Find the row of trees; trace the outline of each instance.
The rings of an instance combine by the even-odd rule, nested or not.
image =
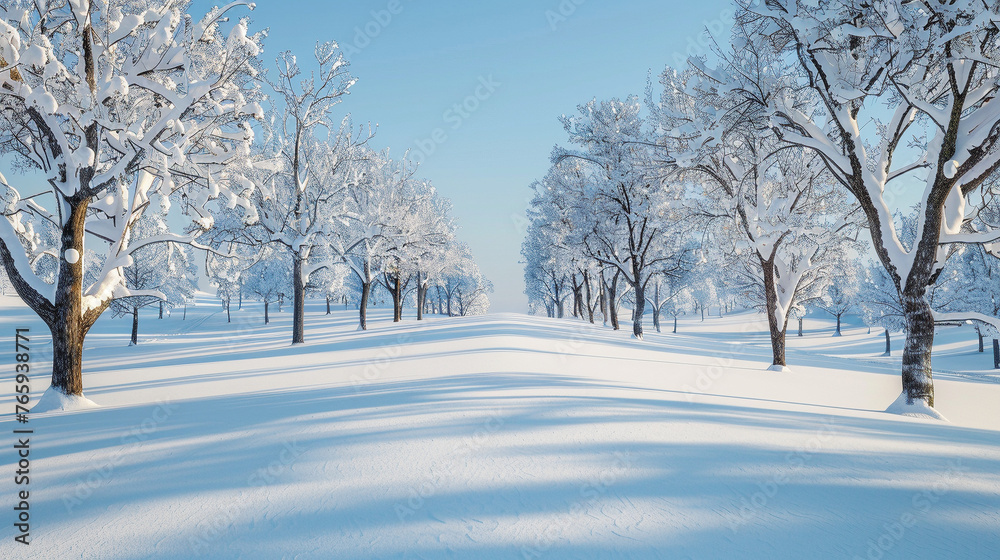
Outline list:
[[[572,141],[585,146],[580,152],[555,149],[549,174],[537,186],[524,248],[529,297],[543,307],[560,307],[565,289],[577,294],[577,278],[589,265],[597,276],[623,278],[631,286],[635,323],[641,322],[647,277],[678,280],[686,275],[664,263],[683,263],[693,251],[715,271],[716,285],[753,299],[767,313],[775,367],[784,367],[784,339],[789,318],[801,313],[802,303],[824,297],[837,315],[835,272],[870,270],[861,285],[882,295],[859,298],[872,303],[870,321],[906,329],[901,373],[906,404],[934,404],[931,358],[935,322],[973,322],[981,332],[997,337],[995,255],[1000,249],[1000,207],[996,202],[1000,145],[1000,112],[994,111],[1000,81],[997,15],[995,9],[969,0],[935,5],[894,0],[873,5],[859,0],[818,3],[801,0],[770,0],[764,3],[739,1],[731,40],[717,43],[711,67],[706,59],[690,59],[685,68],[667,68],[660,77],[661,94],[647,93],[648,121],[643,127],[638,100],[592,102],[580,108],[580,116],[563,120]],[[623,212],[590,202],[601,198],[622,203]],[[872,253],[878,268],[850,263]],[[626,190],[632,183],[644,185],[637,202]],[[613,241],[605,244],[603,230],[613,231]],[[641,339],[641,324],[632,329]]]
[[[327,291],[337,283],[338,267],[346,267],[358,278],[364,327],[364,301],[373,282],[382,277],[401,303],[406,283],[418,286],[418,308],[423,310],[428,289],[451,289],[462,311],[483,310],[489,288],[463,245],[456,241],[446,202],[406,164],[366,146],[372,134],[333,117],[333,109],[355,82],[336,43],[318,44],[314,71],[303,73],[292,53],[282,53],[269,74],[261,57],[263,34],[250,32],[247,13],[254,5],[237,1],[195,19],[186,0],[132,0],[114,3],[67,0],[14,0],[0,4],[0,152],[11,166],[0,178],[0,261],[16,293],[49,327],[53,340],[52,389],[71,395],[82,394],[83,341],[88,331],[108,307],[137,318],[139,308],[160,301],[181,298],[197,284],[194,249],[213,254],[205,268],[225,298],[234,285],[287,281],[294,313],[292,342],[303,343],[305,290]],[[17,187],[8,180],[12,170],[24,180]]]

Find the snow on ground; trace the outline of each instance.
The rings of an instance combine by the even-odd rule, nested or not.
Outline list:
[[[163,321],[143,316],[139,347],[128,347],[128,320],[102,319],[87,338],[85,394],[102,408],[31,416],[31,546],[13,542],[13,453],[2,455],[0,497],[6,516],[0,558],[513,558],[987,558],[1000,550],[1000,386],[987,376],[991,358],[975,352],[975,338],[962,328],[941,332],[943,373],[937,376],[938,409],[950,423],[881,413],[899,395],[898,357],[882,358],[882,334],[849,325],[843,337],[831,337],[831,322],[808,319],[806,337],[789,336],[789,372],[770,372],[765,323],[753,313],[680,321],[680,335],[648,333],[645,341],[575,321],[505,315],[392,324],[378,311],[370,332],[356,332],[353,310],[324,316],[321,305],[309,306],[306,345],[290,347],[290,310],[265,327],[256,308],[234,313],[232,325],[208,298],[181,320],[179,310]],[[35,371],[46,372],[42,324],[10,298],[3,298],[0,334],[31,326]],[[14,430],[10,367],[3,367],[2,434]],[[48,384],[41,373],[31,383],[36,400]],[[5,347],[0,363],[13,364],[13,354]]]

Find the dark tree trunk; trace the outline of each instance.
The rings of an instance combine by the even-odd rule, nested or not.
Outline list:
[[[620,326],[618,314],[618,307],[617,303],[618,298],[617,293],[618,278],[619,278],[618,274],[616,273],[609,288],[608,293],[609,295],[608,300],[610,317],[613,329],[614,330],[620,330]]]
[[[907,396],[907,404],[911,404],[916,400],[925,400],[929,406],[934,407],[934,395],[931,362],[931,354],[934,336],[934,320],[932,311],[924,296],[924,287],[914,290],[904,290],[902,300],[907,328],[902,359],[902,377],[903,389]],[[913,284],[912,279],[907,285]]]
[[[995,369],[1000,369],[1000,340],[996,339],[993,339],[994,368]]]
[[[661,333],[660,318],[661,305],[660,294],[660,285],[658,281],[654,285],[654,303],[652,304],[653,310],[653,324],[657,333]]]
[[[186,320],[187,303],[186,302],[183,309],[182,320]]]
[[[842,313],[837,313],[836,316],[836,330],[834,334],[834,336],[842,336],[841,329],[841,319]]]
[[[642,283],[638,282],[632,285],[635,292],[635,304],[633,312],[633,337],[639,340],[643,340],[643,320],[645,308],[645,301],[644,292],[645,288]]]
[[[243,297],[242,288],[243,287],[240,287],[239,294],[238,310],[242,310]]]
[[[891,342],[890,333],[886,327],[884,334],[885,338],[885,349],[884,356],[891,356]]]
[[[786,348],[785,338],[787,322],[786,314],[784,324],[779,324],[777,313],[778,304],[775,283],[773,260],[765,260],[761,257],[759,260],[762,268],[766,303],[766,307],[772,350],[772,366],[786,366],[785,346]]]
[[[138,307],[133,307],[132,314],[132,326],[131,335],[130,346],[134,346],[137,345],[138,330],[139,318],[139,311]]]
[[[587,309],[588,319],[590,324],[595,324],[594,315],[594,309],[592,303],[592,292],[589,278],[589,274],[585,272],[584,275],[584,282],[585,294],[587,305]]]
[[[798,335],[796,336],[802,337],[803,335],[803,318],[799,316],[798,321]]]
[[[673,318],[673,333],[675,334],[677,333],[678,321],[678,317],[675,315]]]
[[[159,305],[158,319],[163,319],[163,310],[164,306],[162,300],[161,302],[160,300]]]
[[[422,275],[419,271],[416,273],[417,291],[417,320],[419,321],[423,319],[424,307],[426,303],[426,289],[422,280]]]
[[[264,303],[264,317],[265,325],[269,324],[269,301],[265,300]]]
[[[365,276],[362,280],[362,287],[361,300],[359,306],[359,330],[367,330],[367,308],[371,290],[370,273],[370,264],[365,261],[364,272]]]
[[[327,295],[326,298],[326,315],[328,315],[332,314],[331,305],[331,299],[329,295]]]
[[[225,303],[226,303],[227,321],[227,323],[231,323],[231,303],[229,299],[227,299]]]
[[[976,329],[978,340],[978,353],[984,353],[984,337],[981,329],[977,325]]]
[[[391,292],[393,303],[393,312],[394,310],[393,322],[402,322],[402,314],[403,296],[402,291],[401,276],[400,274],[396,274],[393,279]]]
[[[292,344],[300,344],[304,343],[304,320],[305,286],[303,274],[303,269],[305,261],[297,252],[293,256],[293,323]]]
[[[57,281],[54,306],[45,310],[51,319],[47,321],[53,340],[53,364],[51,386],[68,395],[82,395],[83,388],[82,377],[83,345],[87,332],[108,305],[83,313],[82,300],[83,266],[85,219],[88,203],[75,201],[71,206],[71,214],[62,232],[59,273]],[[76,263],[69,263],[65,256],[68,249],[75,249],[80,256]],[[45,320],[45,315],[38,313]]]

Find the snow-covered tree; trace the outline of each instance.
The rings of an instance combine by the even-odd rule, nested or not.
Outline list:
[[[1000,45],[996,40],[997,18],[994,7],[971,0],[937,3],[890,0],[873,4],[863,0],[842,0],[819,3],[802,0],[770,0],[741,14],[749,31],[736,47],[763,51],[774,46],[782,50],[790,67],[781,69],[801,76],[765,100],[772,108],[771,122],[778,127],[785,142],[815,151],[835,178],[858,202],[867,221],[876,254],[898,292],[906,320],[906,339],[902,363],[902,402],[911,406],[918,400],[933,408],[934,396],[931,363],[935,319],[974,320],[989,324],[996,320],[978,313],[935,314],[928,301],[928,291],[944,267],[950,244],[994,243],[1000,234],[993,228],[973,230],[967,227],[985,198],[975,196],[1000,167],[1000,110]],[[914,242],[908,245],[902,241],[893,219],[895,185],[905,182],[922,182]]]
[[[870,262],[864,270],[863,278],[860,283],[858,299],[862,320],[869,326],[878,326],[884,328],[885,346],[884,356],[889,356],[891,352],[891,333],[905,330],[905,313],[897,290],[888,273],[880,263]]]
[[[646,298],[653,312],[653,324],[657,333],[661,332],[661,314],[666,313],[674,319],[673,333],[676,333],[678,316],[683,314],[683,309],[691,305],[691,282],[693,278],[691,271],[694,265],[693,258],[697,253],[693,248],[678,255],[679,263],[669,271],[661,273],[652,277],[650,289],[646,292]]]
[[[372,289],[389,260],[392,249],[400,244],[395,223],[413,202],[410,179],[414,169],[406,162],[394,161],[384,153],[368,153],[359,180],[350,184],[330,235],[330,249],[355,275],[361,288],[359,308],[359,330],[367,330],[367,310]]]
[[[222,302],[227,314],[227,322],[231,322],[231,306],[234,298],[238,306],[242,310],[243,297],[247,294],[246,286],[249,278],[249,270],[257,261],[261,255],[260,247],[246,242],[238,243],[230,241],[222,245],[223,253],[208,253],[205,262],[205,272],[211,285],[216,288],[216,293]]]
[[[115,317],[130,316],[132,320],[130,346],[138,345],[139,313],[141,309],[154,305],[164,305],[183,305],[194,293],[197,288],[197,267],[187,246],[171,243],[146,246],[131,253],[131,264],[122,269],[126,287],[132,292],[148,295],[136,295],[113,299],[111,309]],[[140,238],[147,238],[167,234],[168,228],[162,215],[146,214],[133,225],[130,234]]]
[[[252,78],[258,69],[259,35],[248,36],[245,19],[230,25],[226,35],[221,24],[237,2],[195,21],[187,12],[188,2],[144,0],[121,3],[42,0],[0,4],[0,149],[13,156],[15,167],[39,174],[48,182],[45,193],[14,186],[1,175],[3,217],[0,221],[0,260],[20,297],[49,327],[53,340],[52,390],[71,395],[82,395],[83,340],[92,325],[116,297],[151,295],[127,288],[123,271],[130,263],[132,253],[158,242],[196,243],[199,233],[212,225],[212,212],[222,207],[246,206],[245,194],[212,177],[224,165],[248,154],[253,135],[247,118],[260,113]],[[132,237],[129,230],[150,205],[165,207],[173,201],[182,203],[181,209],[198,227],[186,234],[160,235],[145,239]],[[48,254],[57,271],[53,282],[40,278],[30,263],[40,254]],[[84,282],[86,269],[98,270],[90,281]],[[41,234],[46,228],[56,235]]]
[[[654,108],[663,131],[661,141],[671,158],[665,167],[681,177],[699,181],[705,191],[694,195],[694,214],[703,218],[718,238],[732,244],[736,268],[744,273],[744,290],[757,284],[761,309],[767,315],[772,347],[773,368],[785,368],[785,341],[788,319],[816,287],[825,256],[836,254],[851,223],[836,214],[847,214],[846,198],[818,158],[800,148],[788,149],[768,126],[766,105],[744,92],[750,91],[767,97],[777,81],[772,60],[738,48],[725,54],[718,68],[708,68],[702,60],[693,59],[683,72],[667,68],[661,77],[664,92]],[[704,307],[717,298],[699,285],[694,296]]]
[[[482,274],[473,258],[470,250],[466,245],[460,244],[458,248],[458,258],[448,272],[444,274],[440,284],[446,298],[447,312],[449,316],[454,315],[463,316],[484,314],[488,311],[489,303],[488,295],[493,291],[492,283]]]
[[[833,336],[841,336],[841,325],[842,317],[857,307],[861,280],[863,275],[857,258],[844,251],[835,259],[826,274],[827,281],[820,297],[809,301],[814,306],[836,318],[836,328]]]
[[[348,185],[358,170],[355,165],[360,148],[371,136],[353,134],[349,120],[344,118],[338,130],[331,130],[330,114],[355,81],[346,69],[348,64],[335,41],[317,44],[314,52],[318,72],[305,76],[292,53],[283,51],[276,61],[277,75],[268,82],[275,95],[278,115],[271,124],[268,151],[273,153],[272,160],[258,165],[275,171],[264,179],[258,201],[262,224],[268,231],[271,241],[285,248],[291,255],[293,285],[292,296],[293,313],[292,344],[304,343],[306,285],[311,273],[331,265],[330,261],[318,262],[313,253],[316,248],[328,245],[328,233],[333,225],[331,213],[335,212]],[[324,128],[330,136],[329,141],[321,141],[319,137]]]
[[[264,304],[264,324],[270,324],[270,306],[283,300],[292,289],[292,267],[289,266],[291,259],[287,251],[281,250],[272,246],[267,246],[261,252],[259,257],[255,263],[247,269],[244,288]]]
[[[561,119],[572,143],[581,147],[574,150],[555,148],[552,163],[570,161],[581,162],[583,180],[575,183],[581,190],[571,195],[579,199],[577,207],[584,214],[578,220],[582,228],[582,243],[586,255],[627,282],[633,293],[633,338],[642,339],[646,287],[654,276],[675,265],[681,236],[672,233],[681,226],[678,199],[683,192],[673,184],[660,182],[651,175],[650,134],[641,115],[642,105],[635,96],[623,100],[592,101],[579,107],[579,115]]]

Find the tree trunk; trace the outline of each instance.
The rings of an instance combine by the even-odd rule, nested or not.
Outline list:
[[[419,271],[416,273],[417,291],[417,320],[419,321],[423,319],[424,306],[426,303],[426,289],[422,281],[422,275]]]
[[[327,295],[326,298],[326,315],[330,315],[332,313],[331,306],[331,299],[329,295]]]
[[[976,330],[978,338],[978,353],[984,353],[984,337],[981,328],[977,326]]]
[[[798,337],[803,337],[803,318],[799,316],[798,321]]]
[[[227,299],[226,302],[227,322],[227,323],[231,323],[231,303],[229,299]]]
[[[932,311],[924,296],[924,286],[916,289],[904,289],[902,300],[907,328],[902,359],[902,378],[903,390],[907,395],[907,404],[911,404],[916,400],[925,400],[929,407],[934,407],[934,395],[931,362],[931,357],[934,335],[934,320]],[[915,284],[912,280],[906,285]]]
[[[139,316],[139,311],[138,307],[133,307],[132,314],[132,326],[131,335],[130,346],[134,346],[137,345],[138,330]]]
[[[677,333],[678,321],[678,317],[675,315],[673,318],[673,333],[675,334]]]
[[[608,301],[610,317],[613,329],[614,330],[620,330],[620,326],[618,316],[617,293],[618,275],[616,272],[608,291]]]
[[[47,321],[53,340],[53,358],[51,386],[67,395],[82,395],[83,388],[82,377],[83,345],[86,334],[108,304],[84,313],[82,306],[82,285],[83,279],[86,202],[78,202],[71,205],[71,214],[62,231],[59,273],[57,281],[54,306],[49,310],[51,319]],[[65,256],[69,249],[75,249],[81,257],[74,263],[69,263]]]
[[[595,324],[594,315],[594,309],[592,303],[592,294],[590,282],[589,278],[589,274],[585,272],[584,275],[584,285],[587,308],[588,319],[590,324]]]
[[[159,308],[158,319],[163,319],[163,303],[161,300],[159,303]]]
[[[884,356],[891,356],[891,344],[890,333],[886,327],[884,334],[885,336],[885,349]]]
[[[402,294],[401,275],[396,273],[394,280],[392,291],[392,295],[394,312],[393,322],[401,322],[402,318]]]
[[[654,303],[652,304],[653,310],[653,324],[657,333],[661,333],[660,320],[661,303],[660,296],[660,285],[658,280],[654,285]]]
[[[785,334],[785,328],[787,324],[787,314],[785,318],[784,324],[780,324],[777,315],[778,304],[773,261],[759,258],[763,274],[766,307],[772,350],[772,366],[787,366],[785,351],[786,347]]]
[[[841,329],[841,318],[842,314],[837,312],[836,317],[836,330],[834,336],[838,336],[836,337],[842,336]]]
[[[264,302],[264,317],[265,325],[269,324],[269,303],[266,299]]]
[[[635,304],[633,312],[633,337],[639,340],[643,339],[643,322],[645,307],[645,300],[644,293],[645,287],[639,281],[632,285],[635,292]]]
[[[241,286],[239,292],[239,297],[238,310],[242,310],[243,297],[242,288]]]
[[[1000,369],[1000,340],[997,339],[993,339],[994,366],[994,369]]]
[[[304,260],[299,253],[294,253],[293,258],[294,265],[293,272],[293,323],[292,344],[300,344],[304,343],[304,322],[305,284],[303,274]]]
[[[600,280],[600,284],[601,292],[599,298],[599,302],[603,325],[607,326],[609,318],[607,294],[607,287],[604,281],[602,273]]]
[[[359,307],[359,326],[360,330],[367,330],[367,310],[371,289],[371,282],[363,279],[362,286],[361,301]],[[365,263],[365,270],[366,276],[370,269],[368,263]]]

